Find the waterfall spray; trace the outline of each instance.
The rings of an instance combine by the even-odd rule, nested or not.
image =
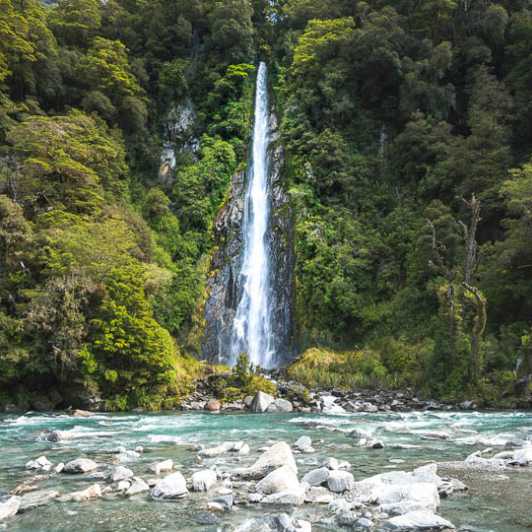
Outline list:
[[[270,190],[267,153],[269,141],[269,114],[265,64],[261,62],[258,71],[255,104],[255,111],[253,135],[252,156],[248,171],[248,181],[245,199],[245,206],[242,231],[242,265],[240,275],[242,293],[236,312],[232,334],[230,360],[234,365],[240,352],[247,352],[251,362],[264,368],[270,368],[274,362],[274,344],[272,330],[271,305],[272,297],[270,283],[270,254],[267,233],[270,216]]]

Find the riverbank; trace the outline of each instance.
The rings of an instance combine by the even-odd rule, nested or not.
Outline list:
[[[43,414],[29,413],[22,416],[0,416],[0,447],[4,453],[0,472],[0,496],[18,508],[17,513],[3,524],[14,530],[71,530],[81,525],[86,530],[216,530],[334,530],[364,526],[387,530],[406,519],[431,518],[437,526],[473,530],[516,531],[532,520],[529,504],[532,414],[435,411],[330,414],[266,413],[259,415],[238,412],[213,414],[206,411],[144,414]],[[380,441],[382,445],[368,446],[370,440]]]

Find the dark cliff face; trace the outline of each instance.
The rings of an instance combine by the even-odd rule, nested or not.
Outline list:
[[[223,363],[228,360],[234,316],[241,296],[241,281],[242,221],[243,217],[246,173],[240,172],[234,175],[228,199],[216,216],[213,228],[215,239],[215,250],[211,261],[207,289],[208,296],[205,306],[205,330],[202,345],[202,353],[204,358],[212,362]],[[278,121],[272,113],[270,120],[269,174],[270,184],[271,217],[268,230],[271,254],[270,285],[273,291],[272,298],[272,315],[275,338],[276,365],[283,364],[292,358],[291,346],[293,305],[293,272],[294,261],[292,213],[284,181],[283,171],[284,161],[284,148],[279,144]]]

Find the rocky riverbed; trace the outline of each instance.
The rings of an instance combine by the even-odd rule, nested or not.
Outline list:
[[[0,468],[0,527],[24,530],[72,530],[81,525],[86,530],[192,530],[289,531],[354,529],[365,530],[521,530],[532,521],[528,502],[532,456],[532,415],[516,413],[491,414],[431,411],[405,413],[373,412],[317,414],[305,415],[268,412],[263,414],[194,412],[170,414],[109,415],[78,412],[0,418],[0,448],[5,458]],[[510,491],[514,500],[509,516],[503,491]],[[492,502],[484,498],[485,483],[493,493]],[[485,506],[496,505],[499,497],[499,513]],[[516,516],[515,504],[523,509]],[[482,521],[484,513],[490,516],[488,521]]]

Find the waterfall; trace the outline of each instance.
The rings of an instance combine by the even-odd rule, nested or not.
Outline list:
[[[261,62],[258,70],[255,103],[255,112],[252,145],[252,156],[248,171],[242,231],[242,259],[239,284],[242,288],[241,295],[236,311],[233,327],[230,350],[230,361],[234,365],[240,352],[246,352],[253,364],[269,369],[274,363],[274,340],[272,332],[272,318],[271,314],[272,294],[270,283],[270,252],[267,232],[270,219],[270,189],[268,165],[269,123],[269,114],[265,64]]]

